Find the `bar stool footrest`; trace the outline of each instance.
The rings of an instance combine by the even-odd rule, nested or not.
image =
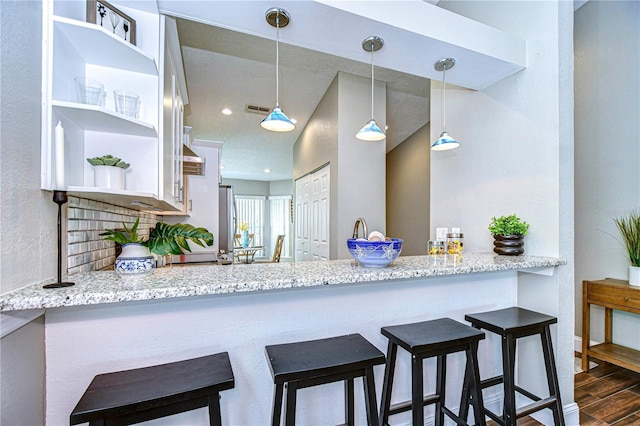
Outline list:
[[[482,380],[481,379],[480,388],[483,389],[500,384],[504,383],[504,378],[501,374],[500,376],[497,376],[490,378]]]
[[[397,414],[411,410],[411,400],[400,402],[391,405],[389,409],[389,415]],[[432,395],[425,396],[423,400],[423,406],[425,406],[438,402],[440,396],[437,394],[430,394]]]
[[[556,404],[556,397],[547,397],[549,398],[542,399],[522,407],[516,410],[516,418],[520,418],[526,416],[543,409],[548,408]]]

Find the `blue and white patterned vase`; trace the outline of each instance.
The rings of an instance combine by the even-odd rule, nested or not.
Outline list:
[[[248,247],[250,242],[250,238],[248,230],[242,230],[241,233],[240,243],[243,248],[247,248]]]
[[[149,272],[153,269],[155,261],[153,256],[148,248],[138,243],[131,243],[123,245],[121,254],[116,258],[115,265],[115,270],[121,274],[137,274]]]

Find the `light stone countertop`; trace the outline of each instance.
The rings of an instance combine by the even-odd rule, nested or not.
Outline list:
[[[102,271],[77,274],[68,277],[68,281],[75,282],[75,286],[56,289],[43,289],[41,284],[35,284],[0,296],[0,312],[23,310],[151,300],[245,292],[257,292],[282,289],[430,277],[510,270],[524,270],[534,268],[547,268],[567,264],[566,260],[559,258],[523,255],[519,256],[502,256],[491,253],[466,253],[462,256],[401,256],[386,268],[365,268],[355,261],[350,259],[327,261],[266,264],[203,265],[163,267],[142,275],[124,276],[112,271]]]

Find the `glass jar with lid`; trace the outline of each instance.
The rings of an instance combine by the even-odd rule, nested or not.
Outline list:
[[[446,254],[463,254],[464,249],[463,234],[461,233],[448,233],[447,236]]]
[[[430,255],[441,255],[445,253],[445,241],[437,240],[438,241],[429,240],[427,246],[427,254]]]

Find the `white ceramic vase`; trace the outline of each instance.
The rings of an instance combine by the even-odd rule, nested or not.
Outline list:
[[[124,190],[125,186],[125,169],[114,166],[98,165],[94,167],[94,187],[120,190]]]
[[[629,266],[629,284],[633,286],[640,286],[640,267],[634,266]]]
[[[115,265],[115,270],[121,274],[139,274],[148,272],[152,270],[155,262],[153,256],[148,248],[138,243],[131,243],[123,245],[121,254],[116,258]]]

